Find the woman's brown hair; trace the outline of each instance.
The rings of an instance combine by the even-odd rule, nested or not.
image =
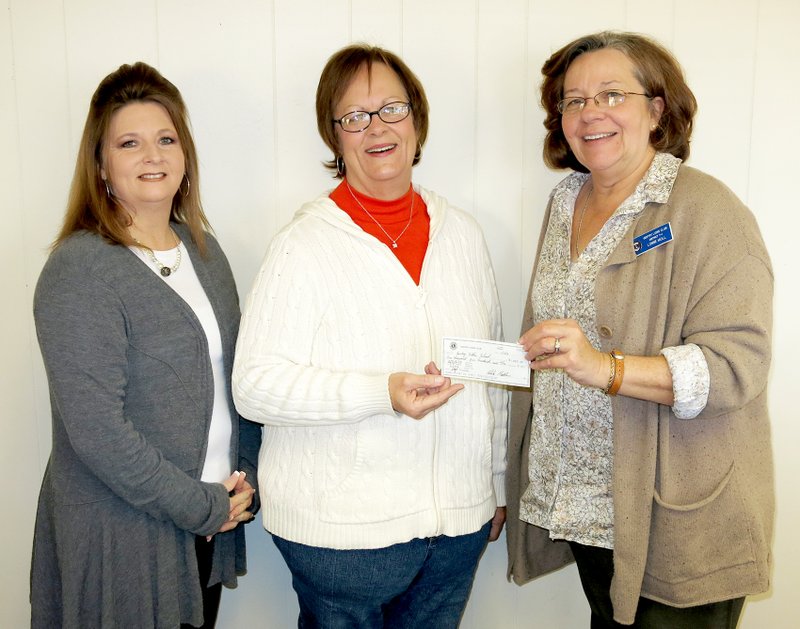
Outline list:
[[[579,162],[569,147],[561,127],[561,115],[556,107],[563,96],[564,77],[571,63],[582,54],[608,48],[618,50],[627,56],[633,65],[635,74],[648,96],[663,98],[664,108],[657,127],[651,132],[650,143],[657,151],[669,153],[684,160],[689,157],[693,118],[697,109],[697,102],[685,80],[683,70],[675,58],[666,48],[647,37],[635,33],[606,31],[579,38],[569,43],[553,54],[542,66],[541,103],[546,113],[544,124],[547,131],[543,151],[544,161],[549,167],[557,169],[568,168],[582,172],[588,172],[586,167]]]
[[[427,138],[429,118],[429,107],[424,90],[418,78],[396,54],[379,47],[362,44],[354,44],[341,49],[332,55],[326,64],[321,74],[316,93],[316,110],[318,130],[324,142],[333,153],[333,159],[323,163],[334,172],[334,177],[340,178],[344,175],[337,167],[337,162],[342,156],[333,122],[335,109],[353,79],[365,65],[369,74],[374,63],[382,63],[396,73],[408,97],[418,142],[417,150],[413,162],[414,166],[421,160],[421,149]]]
[[[137,62],[132,65],[124,64],[102,80],[92,98],[80,143],[64,221],[53,246],[57,246],[73,233],[83,230],[100,235],[112,243],[127,246],[135,244],[128,231],[131,220],[127,212],[118,204],[101,176],[103,165],[103,149],[112,117],[120,109],[133,102],[152,102],[163,106],[169,115],[176,130],[185,161],[185,176],[172,201],[170,221],[188,225],[191,236],[201,253],[206,253],[205,233],[210,227],[202,208],[199,191],[198,161],[186,107],[178,89],[154,68],[142,62]]]

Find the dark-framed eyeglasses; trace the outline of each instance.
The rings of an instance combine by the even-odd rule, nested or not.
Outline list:
[[[372,118],[375,114],[385,123],[393,124],[401,121],[408,117],[411,111],[411,107],[408,102],[398,101],[394,101],[385,105],[378,110],[370,112],[364,111],[353,111],[346,114],[340,118],[332,120],[333,123],[338,123],[344,132],[353,133],[362,132],[368,128],[372,122]]]
[[[591,97],[585,97],[573,96],[560,100],[557,104],[557,109],[560,114],[565,115],[569,115],[576,114],[582,111],[588,101],[593,100],[599,110],[603,110],[616,107],[624,103],[628,95],[636,95],[643,96],[649,99],[653,98],[649,94],[630,92],[618,89],[609,89],[600,92]]]

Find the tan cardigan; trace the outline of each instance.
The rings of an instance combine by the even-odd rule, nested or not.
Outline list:
[[[769,259],[753,215],[729,189],[713,178],[682,164],[667,204],[649,203],[604,266],[597,279],[597,324],[604,351],[618,348],[630,355],[656,356],[661,348],[695,342],[702,350],[709,366],[711,386],[707,406],[695,420],[677,420],[670,407],[621,396],[613,398],[615,460],[613,478],[615,545],[611,595],[617,621],[628,625],[634,621],[639,595],[682,608],[766,591],[769,585],[774,504],[772,455],[766,391],[771,351],[772,297],[773,277]],[[528,483],[529,416],[531,408],[531,389],[515,391],[512,400],[507,476],[509,574],[519,585],[572,561],[567,543],[550,541],[546,530],[519,521],[519,500]],[[636,257],[633,250],[633,238],[670,221],[675,240]],[[522,325],[523,332],[533,326],[530,292]]]

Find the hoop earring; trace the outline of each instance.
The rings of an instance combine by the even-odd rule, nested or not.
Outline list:
[[[187,184],[185,193],[184,191],[183,193],[182,186],[183,181],[179,187],[179,189],[183,197],[187,197],[189,195],[191,186],[190,181],[187,175],[185,174],[184,173],[184,178]]]
[[[346,172],[346,166],[344,160],[342,156],[336,156],[335,162],[337,173],[340,177],[344,177]]]

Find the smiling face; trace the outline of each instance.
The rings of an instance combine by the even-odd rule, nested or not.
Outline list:
[[[172,120],[164,107],[154,102],[133,102],[116,111],[111,119],[103,148],[103,167],[100,174],[108,184],[114,196],[129,212],[136,213],[143,210],[170,211],[173,199],[182,181],[185,170],[184,155]]]
[[[407,192],[411,181],[412,165],[417,146],[417,137],[412,112],[408,117],[398,123],[385,123],[375,114],[368,129],[358,133],[343,132],[337,123],[336,131],[340,149],[346,166],[346,177],[351,187],[371,197],[389,200],[398,198]],[[374,63],[369,76],[366,65],[355,75],[334,110],[334,118],[338,119],[352,111],[375,111],[389,103],[397,101],[408,102],[409,98],[397,74],[383,63]]]
[[[646,91],[636,78],[633,64],[625,54],[610,47],[580,55],[568,68],[564,78],[563,98],[574,96],[590,98],[579,113],[562,115],[562,131],[577,160],[588,169],[596,180],[604,180],[610,185],[639,176],[648,168],[655,152],[650,143],[651,128],[657,123],[664,104],[661,98],[649,99],[643,96],[629,95],[621,106],[600,110],[590,97],[602,91],[614,88],[629,92],[642,93]]]

